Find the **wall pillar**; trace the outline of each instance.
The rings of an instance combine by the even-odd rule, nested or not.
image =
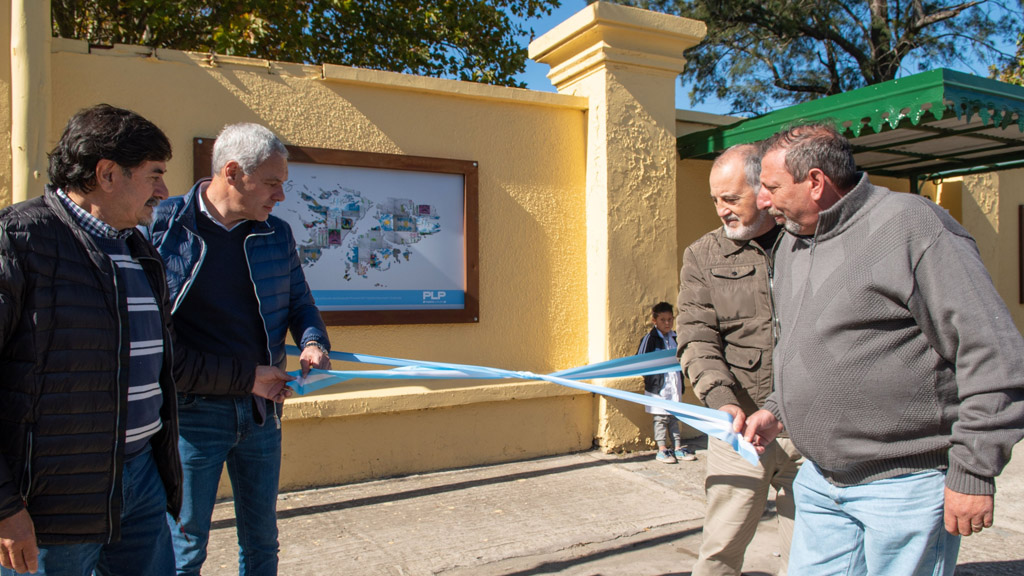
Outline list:
[[[641,335],[644,321],[654,303],[663,300],[674,303],[678,285],[676,233],[676,204],[675,87],[685,62],[681,52],[699,42],[707,33],[703,22],[623,6],[599,2],[590,5],[529,45],[529,58],[552,67],[548,75],[558,92],[589,98],[586,196],[589,360],[595,362],[634,354]],[[650,419],[638,406],[601,398],[598,410],[598,440],[605,450],[642,448],[651,433]],[[601,382],[606,385],[636,389],[638,378]]]
[[[42,194],[47,178],[47,137],[50,125],[50,54],[52,39],[50,24],[50,2],[34,0],[11,0],[11,9],[11,201],[17,202]]]

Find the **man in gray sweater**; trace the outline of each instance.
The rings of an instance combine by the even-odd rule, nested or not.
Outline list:
[[[757,446],[765,446],[784,428],[807,461],[793,484],[797,510],[790,560],[791,574],[953,574],[960,538],[992,526],[994,482],[1024,431],[1024,342],[984,267],[973,239],[947,212],[921,196],[896,193],[874,185],[856,170],[849,142],[830,127],[806,124],[778,133],[765,143],[758,206],[785,217],[787,234],[777,247],[774,295],[781,336],[773,354],[776,390],[747,422],[745,436]]]

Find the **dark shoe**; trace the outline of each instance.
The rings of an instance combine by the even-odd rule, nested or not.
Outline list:
[[[680,448],[675,450],[674,455],[675,459],[682,461],[694,461],[697,459],[694,453],[685,448]]]
[[[673,464],[678,462],[672,451],[666,450],[662,450],[664,451],[659,451],[656,457],[656,461],[668,464]]]

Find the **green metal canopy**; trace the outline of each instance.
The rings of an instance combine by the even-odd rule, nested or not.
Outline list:
[[[761,140],[791,125],[811,121],[831,123],[851,141],[858,167],[872,174],[911,178],[914,188],[923,180],[1024,166],[1024,87],[945,69],[938,69],[804,103],[725,126],[684,135],[676,140],[680,158],[712,159],[729,146]]]

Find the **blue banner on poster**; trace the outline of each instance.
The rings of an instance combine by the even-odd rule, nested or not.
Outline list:
[[[317,306],[322,311],[393,310],[416,310],[461,309],[465,308],[465,292],[461,290],[441,289],[425,290],[311,290]]]

